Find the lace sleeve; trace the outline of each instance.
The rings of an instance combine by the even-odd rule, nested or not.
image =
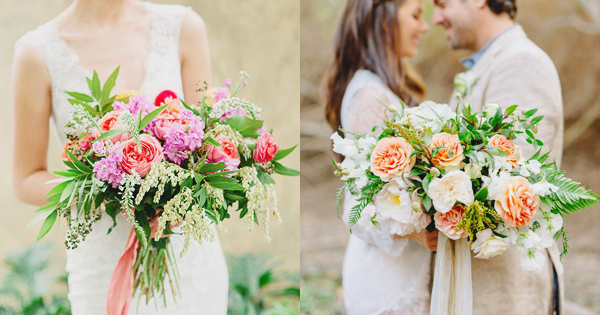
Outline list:
[[[390,95],[391,93],[384,88],[378,85],[372,84],[362,88],[352,95],[342,118],[344,128],[348,130],[359,132],[371,133],[374,126],[383,124],[385,117],[385,106],[382,104],[389,104],[394,101]]]
[[[344,114],[343,121],[344,129],[359,132],[363,132],[371,134],[374,126],[383,124],[385,117],[385,108],[383,104],[388,104],[397,100],[392,93],[380,86],[375,84],[371,84],[364,87],[359,90],[351,97]],[[409,239],[396,239],[384,223],[368,228],[361,225],[357,224],[352,227],[352,234],[369,244],[377,247],[385,253],[393,257],[399,256],[408,243]],[[349,222],[350,210],[356,203],[352,195],[348,194],[345,197],[343,219],[346,225],[349,227]]]

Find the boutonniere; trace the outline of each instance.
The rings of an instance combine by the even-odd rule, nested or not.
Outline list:
[[[454,78],[454,94],[459,93],[463,98],[467,95],[471,93],[474,87],[477,83],[479,79],[472,71],[468,71],[456,74]]]

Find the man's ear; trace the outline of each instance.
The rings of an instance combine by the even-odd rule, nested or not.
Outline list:
[[[485,8],[487,5],[487,0],[471,0],[476,8],[481,9]]]

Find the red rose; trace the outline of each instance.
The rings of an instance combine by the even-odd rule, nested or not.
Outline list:
[[[163,149],[157,139],[147,134],[140,135],[141,145],[141,151],[138,151],[138,147],[134,139],[132,139],[122,142],[123,157],[120,165],[124,172],[131,174],[133,170],[138,173],[143,179],[151,169],[152,165],[161,161],[163,156]]]
[[[278,151],[278,147],[272,135],[268,133],[263,133],[258,139],[256,148],[253,153],[253,157],[256,163],[266,163],[272,160]]]
[[[159,107],[164,103],[167,98],[173,99],[177,99],[178,98],[175,92],[169,90],[165,90],[158,94],[158,95],[155,100],[155,106]]]

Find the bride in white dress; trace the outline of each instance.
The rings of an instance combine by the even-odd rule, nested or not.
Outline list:
[[[416,104],[423,95],[424,89],[401,60],[416,55],[419,36],[429,28],[422,16],[423,0],[347,0],[339,22],[335,43],[335,57],[326,79],[326,116],[331,126],[336,130],[340,127],[344,130],[371,133],[373,126],[383,124],[386,109],[379,102],[399,105],[400,98],[410,106]],[[429,314],[431,258],[437,244],[437,231],[432,234],[424,230],[404,237],[392,234],[384,225],[369,231],[355,224],[347,247],[343,269],[343,285],[346,310],[351,315],[390,314]],[[356,204],[350,195],[345,196],[343,219],[347,224],[350,209]]]
[[[65,11],[55,18],[22,37],[16,44],[13,74],[13,94],[15,118],[14,129],[14,162],[13,173],[15,190],[20,198],[26,202],[37,205],[45,204],[45,195],[52,187],[43,183],[57,177],[47,171],[48,130],[50,121],[60,144],[66,142],[64,127],[68,121],[70,108],[65,91],[87,92],[86,79],[94,69],[104,81],[116,67],[120,65],[120,73],[114,91],[139,90],[152,99],[164,89],[172,90],[189,103],[196,103],[202,97],[196,91],[199,83],[211,81],[210,57],[204,21],[188,7],[155,4],[133,0],[75,0]],[[163,306],[162,296],[148,303],[142,297],[138,307],[138,296],[134,297],[128,314],[227,314],[228,273],[219,239],[212,243],[193,244],[178,262],[180,294],[173,300],[171,292],[167,291],[167,307]],[[73,314],[97,315],[107,313],[106,298],[112,272],[124,250],[130,227],[125,218],[118,215],[118,225],[110,235],[106,234],[113,220],[105,214],[84,242],[76,249],[67,251],[67,264],[69,295]],[[183,241],[181,237],[172,237],[175,254],[181,251]]]

